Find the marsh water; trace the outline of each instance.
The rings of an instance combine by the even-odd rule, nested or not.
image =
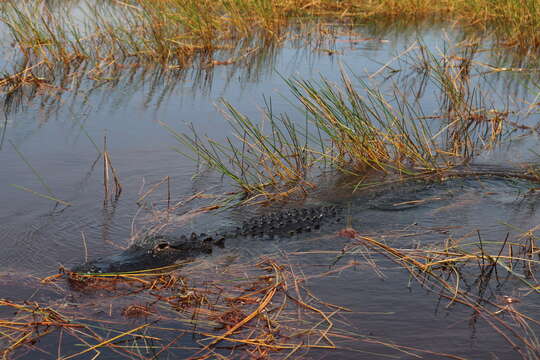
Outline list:
[[[213,202],[205,196],[188,202],[195,193],[221,195],[235,189],[226,179],[178,153],[185,150],[168,129],[188,134],[192,125],[198,133],[222,142],[231,131],[219,101],[222,97],[253,119],[261,119],[264,99],[271,99],[273,112],[286,113],[300,125],[305,121],[283,78],[318,79],[322,77],[339,83],[342,68],[386,91],[397,88],[405,93],[418,92],[417,100],[426,116],[437,113],[442,105],[432,83],[424,84],[410,47],[421,44],[435,54],[466,51],[464,31],[454,27],[428,24],[406,27],[386,27],[370,24],[347,27],[329,22],[324,25],[336,33],[334,39],[315,44],[302,41],[302,33],[235,64],[181,70],[129,69],[108,80],[92,81],[81,71],[82,80],[68,80],[53,88],[25,89],[4,97],[4,117],[1,121],[0,166],[0,298],[16,301],[27,300],[69,304],[96,303],[94,316],[124,321],[129,329],[135,320],[123,318],[119,312],[108,312],[109,305],[119,301],[118,294],[94,294],[73,289],[58,291],[54,286],[38,285],[38,280],[90,258],[117,253],[134,241],[133,236],[156,223],[156,209],[166,209],[169,195],[172,203],[187,201],[170,215],[174,231],[187,233],[218,230],[270,209],[253,207],[203,214],[195,218],[182,217],[187,211]],[[440,359],[442,353],[468,359],[514,359],[519,357],[500,334],[470,310],[424,289],[404,269],[382,256],[376,258],[378,271],[358,252],[336,262],[337,256],[351,240],[333,235],[342,225],[337,225],[324,236],[305,236],[267,241],[236,238],[201,261],[218,266],[226,258],[239,262],[273,254],[290,253],[289,260],[307,273],[332,271],[353,258],[358,265],[307,281],[307,286],[319,299],[350,310],[335,322],[345,329],[341,338],[334,341],[338,350],[313,350],[300,356],[317,358],[408,359],[417,357],[384,344],[395,344],[433,351],[417,355],[427,359]],[[474,243],[480,235],[487,243],[515,239],[539,223],[537,184],[521,179],[497,177],[458,178],[426,184],[405,182],[371,193],[368,189],[352,195],[355,180],[322,170],[315,178],[319,186],[304,202],[311,204],[341,204],[348,210],[348,223],[365,236],[381,236],[391,247],[410,248],[441,245],[447,239]],[[490,96],[490,105],[500,109],[513,108],[510,119],[533,128],[539,118],[529,106],[539,100],[535,65],[487,40],[474,57],[477,73],[473,78]],[[474,163],[509,169],[537,162],[537,132],[518,130],[508,132],[502,143],[475,158]],[[533,292],[517,279],[500,273],[501,280],[489,286],[485,296],[496,303],[506,296],[520,298],[517,309],[537,319],[540,303]],[[122,194],[115,200],[104,201],[102,149],[105,135],[110,158],[122,184]],[[19,358],[56,358],[58,336],[49,336],[35,345],[44,351],[36,353],[31,346],[13,355]],[[145,354],[149,358],[178,358],[193,354],[189,346],[197,346],[196,340],[188,336],[180,341],[183,348]],[[76,339],[63,342],[64,355],[81,351]],[[140,205],[139,198],[168,175],[170,181],[159,186]],[[511,68],[522,68],[526,71],[492,71],[482,64]],[[99,358],[118,358],[116,353],[104,349]],[[7,54],[2,65],[9,70],[14,60]],[[40,195],[58,198],[71,205],[65,206]],[[470,277],[470,291],[478,291],[475,278]],[[303,207],[303,201],[278,206]],[[412,206],[394,206],[405,202]]]

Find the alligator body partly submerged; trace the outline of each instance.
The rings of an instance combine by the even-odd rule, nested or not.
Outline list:
[[[323,227],[328,231],[333,230],[328,224],[340,220],[343,207],[332,205],[284,210],[251,218],[238,227],[226,229],[211,236],[203,233],[179,236],[159,235],[148,236],[121,253],[116,255],[87,262],[72,269],[75,273],[104,273],[127,272],[161,267],[172,264],[178,260],[190,258],[203,254],[211,253],[214,246],[222,246],[224,240],[239,237],[265,238],[284,237],[318,230]],[[360,199],[361,206],[354,211],[365,208],[380,211],[399,211],[416,207],[430,199],[440,200],[446,197],[452,198],[452,194],[447,192],[450,179],[441,182],[417,181],[413,180],[405,184],[401,183],[397,190],[389,188]],[[521,179],[527,182],[537,183],[540,179],[539,173],[524,169],[501,168],[490,166],[474,166],[448,172],[448,178],[456,178],[456,181],[484,177]]]
[[[244,222],[241,226],[223,231],[219,231],[214,235],[208,235],[204,233],[193,233],[189,236],[156,235],[148,236],[141,242],[133,245],[119,254],[86,262],[73,268],[72,272],[83,273],[113,273],[130,272],[158,268],[173,264],[178,260],[191,258],[199,255],[211,253],[214,246],[222,246],[226,239],[241,237],[268,239],[279,237],[288,237],[307,232],[318,231],[323,223],[333,222],[340,222],[341,207],[333,206],[321,206],[298,209],[291,209],[254,217]]]

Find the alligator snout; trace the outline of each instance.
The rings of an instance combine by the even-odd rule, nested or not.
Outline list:
[[[131,272],[162,267],[173,264],[180,259],[185,259],[204,254],[208,254],[212,252],[212,245],[208,237],[198,241],[199,236],[195,236],[197,241],[189,240],[184,236],[177,238],[160,235],[144,241],[150,244],[155,244],[151,247],[147,247],[139,245],[134,245],[121,253],[107,257],[99,258],[82,264],[72,268],[73,272],[90,274],[119,273]]]

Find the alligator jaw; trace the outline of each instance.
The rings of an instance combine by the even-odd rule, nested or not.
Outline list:
[[[82,264],[73,268],[72,271],[78,273],[94,274],[113,273],[121,273],[132,272],[150,268],[157,268],[171,264],[182,257],[181,252],[174,250],[165,255],[156,256],[152,251],[141,249],[137,251],[133,251],[133,249],[129,249],[121,253],[108,257],[96,259]]]
[[[202,254],[208,254],[212,252],[212,245],[207,241],[200,241],[196,243],[191,241],[184,241],[186,237],[178,238],[170,238],[163,236],[157,237],[159,242],[151,249],[137,245],[132,246],[126,250],[119,254],[86,262],[73,268],[72,271],[76,273],[93,274],[116,273],[121,273],[132,272],[151,269],[155,269],[173,264],[178,260],[190,258]]]

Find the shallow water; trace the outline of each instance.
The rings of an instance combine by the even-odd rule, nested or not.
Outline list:
[[[419,39],[434,53],[451,47],[464,36],[457,28],[431,26],[415,29],[382,29],[368,24],[354,29],[365,41],[353,41],[347,36],[338,36],[336,41],[314,49],[289,41],[261,55],[257,62],[215,67],[205,71],[188,71],[181,74],[136,70],[113,82],[95,83],[84,79],[77,88],[67,85],[65,90],[23,93],[6,108],[0,155],[0,245],[4,249],[0,254],[0,298],[15,300],[35,299],[84,303],[86,295],[74,290],[59,292],[42,287],[36,296],[33,289],[40,286],[31,281],[17,282],[17,273],[23,278],[42,277],[54,274],[60,266],[70,267],[83,261],[86,250],[90,257],[112,254],[129,245],[132,235],[153,224],[155,214],[136,205],[137,199],[155,183],[169,175],[172,201],[185,199],[198,192],[221,194],[231,190],[230,184],[210,172],[194,178],[198,166],[171,149],[180,146],[165,128],[163,123],[179,132],[188,132],[191,123],[202,134],[221,140],[231,132],[217,104],[222,97],[253,118],[261,118],[262,96],[271,97],[274,112],[289,112],[295,121],[302,123],[302,115],[294,112],[284,78],[318,79],[321,75],[332,81],[339,81],[341,65],[366,79],[388,63],[400,72],[381,71],[373,79],[383,91],[395,84],[406,92],[419,86],[421,79],[412,64],[393,59]],[[455,179],[440,183],[405,184],[379,192],[350,195],[350,188],[332,181],[312,195],[309,201],[316,203],[333,201],[345,205],[351,225],[363,235],[380,236],[391,246],[407,248],[429,244],[437,245],[449,238],[465,242],[476,242],[479,233],[488,242],[503,242],[508,232],[512,238],[539,224],[538,194],[528,191],[536,185],[522,180],[480,177],[471,179]],[[437,297],[410,280],[405,271],[382,256],[374,255],[384,275],[380,276],[357,254],[359,265],[328,277],[309,280],[309,289],[325,301],[349,308],[342,321],[363,339],[369,338],[474,359],[516,359],[516,353],[492,328],[481,321],[474,321],[470,310]],[[337,255],[321,253],[340,251],[350,241],[334,236],[329,228],[325,237],[305,236],[281,241],[233,240],[207,258],[208,262],[227,256],[244,260],[278,251],[309,254],[289,258],[307,273],[330,269]],[[529,149],[537,144],[536,134],[524,136],[519,132],[510,136],[501,147],[481,155],[477,162],[505,167],[538,160]],[[529,73],[493,73],[475,79],[495,94],[511,95],[523,103],[513,105],[524,112],[537,93],[529,89]],[[409,359],[413,356],[352,336],[339,345],[341,358],[389,358]],[[182,232],[216,230],[263,210],[249,209],[205,216],[192,220],[179,219]],[[105,133],[113,165],[119,174],[123,190],[118,200],[104,203],[102,160],[97,158]],[[501,295],[524,296],[527,292],[518,281],[510,280],[500,287],[494,286],[489,296],[492,300]],[[431,84],[418,97],[426,115],[437,112],[440,105]],[[478,62],[512,65],[513,61],[487,51],[478,55]],[[522,299],[520,309],[535,319],[538,314],[537,301],[530,295]],[[17,188],[13,184],[56,197],[73,205],[66,207]],[[166,186],[160,186],[147,200],[162,208],[167,195]],[[55,354],[57,339],[51,336],[40,342],[39,346]],[[159,355],[162,359],[184,356],[189,352],[171,350]],[[335,357],[338,352],[310,351],[309,357]],[[180,209],[177,214],[209,202],[200,199]],[[66,354],[78,351],[75,341],[64,344]],[[100,295],[98,302],[112,303],[115,298]],[[400,203],[421,200],[414,206],[393,206]],[[180,341],[185,347],[194,345],[193,340],[187,338]],[[103,351],[102,358],[115,358],[115,353]],[[321,50],[327,46],[336,51],[332,56]],[[533,115],[525,123],[535,124],[539,117]],[[424,354],[422,358],[439,359],[440,355]],[[106,318],[104,307],[95,312]],[[22,352],[23,358],[35,358]]]

